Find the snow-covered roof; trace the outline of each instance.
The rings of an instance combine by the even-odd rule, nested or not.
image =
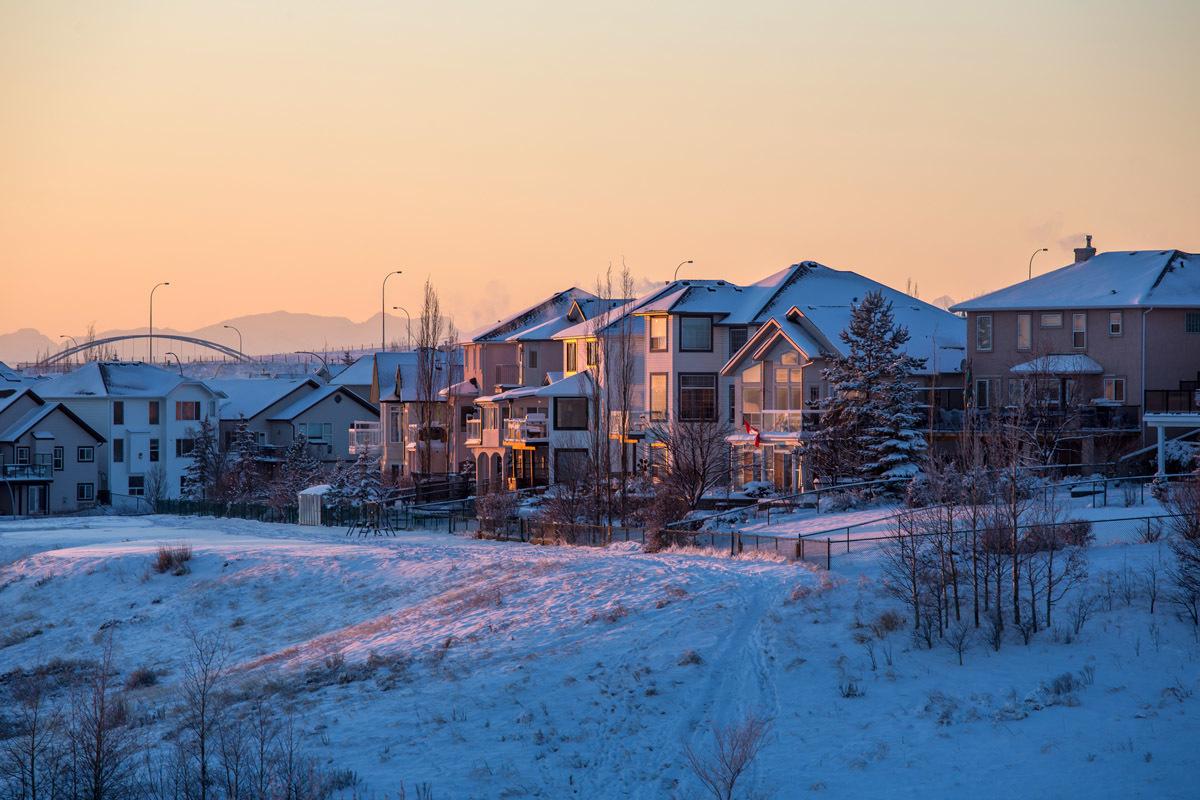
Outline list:
[[[331,491],[331,484],[319,484],[299,491],[298,494],[303,495],[325,495]]]
[[[379,402],[414,402],[419,400],[419,351],[411,351],[402,353],[376,354]],[[453,386],[461,376],[461,364],[455,363],[444,350],[436,350],[434,354],[435,375],[433,388],[435,396],[442,396],[447,385]]]
[[[379,411],[367,401],[346,387],[327,385],[314,390],[303,396],[284,408],[272,414],[268,419],[275,420],[291,420],[325,400],[339,394],[348,399],[359,404],[371,412],[377,415]]]
[[[211,394],[216,393],[201,382],[184,378],[174,371],[169,371],[141,362],[91,362],[67,374],[39,385],[38,392],[42,397],[53,399],[63,399],[94,396],[119,398],[128,397],[163,398],[185,383],[201,387]]]
[[[204,381],[209,387],[226,396],[221,402],[219,414],[221,419],[235,420],[241,417],[249,419],[261,413],[271,406],[297,391],[318,389],[322,384],[312,379],[299,379],[243,378],[245,379],[215,379]]]
[[[41,382],[43,378],[25,375],[13,369],[3,362],[0,362],[0,386],[7,386],[11,388],[15,385],[31,385]]]
[[[329,384],[333,385],[354,386],[371,385],[375,367],[374,358],[380,356],[388,356],[401,355],[396,353],[376,353],[363,356],[330,379]]]
[[[556,294],[508,317],[470,332],[462,343],[477,342],[511,342],[531,340],[551,340],[560,331],[624,301],[602,301],[593,294],[575,287]],[[581,311],[582,315],[572,319],[572,311]]]
[[[591,393],[594,383],[590,370],[586,370],[538,388],[534,393],[539,397],[586,397]]]
[[[42,405],[29,411],[13,423],[0,434],[0,442],[14,442],[34,428],[51,415],[57,412],[61,412],[69,418],[79,427],[98,442],[102,444],[106,441],[103,437],[83,421],[66,406],[57,402]],[[53,438],[53,436],[34,430],[34,438]]]
[[[1052,354],[1037,358],[1031,361],[1013,366],[1010,370],[1013,374],[1054,375],[1062,375],[1083,374],[1092,375],[1103,374],[1104,368],[1097,362],[1085,354]]]
[[[1142,306],[1171,307],[1200,307],[1200,256],[1177,250],[1107,252],[953,306],[954,311],[1085,309]]]
[[[0,391],[0,413],[2,413],[11,406],[23,397],[29,396],[37,405],[43,405],[45,401],[40,398],[36,393],[27,388],[7,388]]]
[[[445,397],[473,397],[479,395],[479,389],[478,385],[470,380],[458,382],[440,392],[438,396]]]

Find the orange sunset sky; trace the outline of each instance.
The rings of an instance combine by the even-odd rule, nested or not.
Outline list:
[[[0,0],[0,333],[31,326],[49,334],[145,325],[148,291],[159,280],[173,284],[156,295],[155,323],[185,330],[243,314],[283,310],[365,319],[379,311],[381,278],[392,268],[406,271],[388,284],[388,305],[418,306],[421,283],[430,274],[461,329],[499,317],[572,284],[590,287],[599,271],[623,258],[642,281],[663,281],[684,258],[696,261],[680,275],[752,281],[798,260],[812,259],[901,287],[914,279],[923,298],[966,297],[1022,279],[1036,247],[1035,272],[1063,265],[1089,232],[1099,249],[1200,248],[1200,2],[654,2],[400,2],[396,0]]]

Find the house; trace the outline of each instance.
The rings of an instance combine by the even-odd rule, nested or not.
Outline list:
[[[972,371],[974,404],[982,412],[1012,413],[1031,404],[1047,407],[1057,418],[1065,440],[1059,461],[1088,464],[1105,461],[1157,440],[1156,428],[1162,428],[1168,438],[1184,434],[1190,429],[1166,424],[1147,425],[1146,414],[1200,412],[1200,256],[1176,250],[1097,252],[1088,236],[1086,247],[1077,248],[1072,264],[954,306],[952,310],[965,313],[968,327],[968,357]]]
[[[104,438],[62,403],[46,401],[32,389],[0,388],[0,485],[0,514],[36,514],[71,512],[94,505],[98,496],[100,469],[106,455]]]
[[[323,384],[315,379],[281,379],[265,378],[243,378],[209,379],[204,382],[221,396],[218,408],[220,445],[223,450],[229,450],[242,419],[256,444],[266,447],[269,433],[268,417],[274,412],[286,407],[300,397],[320,388]]]
[[[179,496],[195,442],[197,428],[201,419],[217,420],[219,395],[202,382],[143,362],[90,362],[71,372],[37,386],[37,394],[47,400],[60,402],[108,442],[106,459],[99,465],[97,499],[126,507],[144,507],[145,501]]]
[[[550,395],[538,391],[578,370],[566,371],[565,350],[557,334],[623,304],[623,300],[605,299],[573,287],[476,331],[461,342],[463,353],[463,380],[450,386],[447,391],[453,418],[466,427],[465,442],[479,482],[527,487],[545,485],[550,479],[552,462],[549,439]]]

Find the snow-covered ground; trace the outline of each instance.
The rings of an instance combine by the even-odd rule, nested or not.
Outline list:
[[[1025,647],[1013,631],[998,653],[978,642],[963,665],[949,648],[919,649],[903,631],[894,635],[894,663],[874,669],[850,625],[901,605],[881,592],[879,566],[867,551],[826,573],[812,566],[695,553],[643,554],[625,544],[606,550],[485,542],[433,533],[403,533],[395,539],[345,539],[340,531],[241,521],[159,517],[30,520],[0,524],[0,674],[56,657],[95,658],[110,630],[122,674],[146,665],[166,672],[158,684],[131,693],[140,708],[162,707],[165,732],[185,650],[184,625],[223,633],[232,649],[237,681],[297,708],[311,751],[355,772],[379,794],[427,780],[438,798],[658,798],[680,796],[698,788],[682,756],[682,742],[707,747],[710,727],[758,710],[774,720],[774,731],[744,786],[790,797],[1195,797],[1200,754],[1199,644],[1192,626],[1177,619],[1161,599],[1153,617],[1143,595],[1099,611],[1070,643],[1046,631]],[[1090,555],[1093,589],[1114,573],[1169,556],[1162,545],[1133,544],[1132,524],[1111,523]],[[148,568],[161,544],[189,543],[195,554],[187,575],[159,574]],[[1063,673],[1095,676],[1063,703],[1044,688]],[[1097,517],[1147,513],[1139,508],[1097,510]],[[866,695],[846,698],[838,687],[853,680]],[[859,517],[822,514],[829,528]],[[774,532],[796,534],[784,520]]]

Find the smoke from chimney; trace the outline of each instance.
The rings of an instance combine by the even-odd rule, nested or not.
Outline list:
[[[1074,248],[1075,259],[1075,263],[1079,263],[1087,260],[1096,255],[1096,250],[1092,245],[1092,235],[1086,235],[1086,246],[1082,248]]]

